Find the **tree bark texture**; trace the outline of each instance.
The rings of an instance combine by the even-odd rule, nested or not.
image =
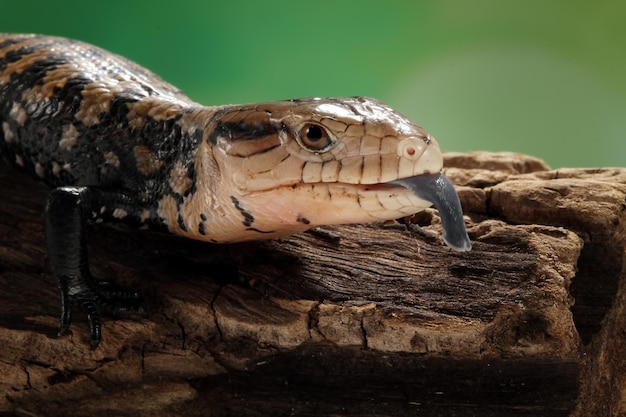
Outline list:
[[[101,347],[90,351],[85,317],[77,313],[70,336],[57,337],[60,307],[56,284],[47,270],[42,211],[48,189],[3,165],[0,169],[0,415],[31,416],[263,416],[267,415],[432,416],[626,416],[626,168],[550,170],[541,160],[515,153],[446,154],[445,173],[457,186],[474,250],[455,253],[442,244],[440,219],[433,208],[400,222],[320,228],[284,239],[228,245],[213,245],[120,226],[91,225],[88,233],[91,270],[97,279],[110,279],[141,292],[147,316],[105,320]]]

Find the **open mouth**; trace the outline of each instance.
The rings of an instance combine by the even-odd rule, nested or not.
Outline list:
[[[442,174],[425,174],[393,181],[390,183],[404,187],[420,198],[432,202],[435,207],[439,212],[441,217],[443,228],[443,240],[449,247],[457,251],[467,251],[471,250],[471,243],[465,227],[460,201],[452,183]]]

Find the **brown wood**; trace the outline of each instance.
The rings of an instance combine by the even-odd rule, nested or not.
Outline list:
[[[564,169],[552,171],[540,160],[517,154],[446,154],[446,174],[457,184],[474,247],[470,253],[454,253],[441,243],[439,217],[433,209],[414,217],[409,225],[397,223],[322,228],[280,240],[216,246],[123,227],[91,227],[89,236],[92,271],[98,279],[109,279],[142,292],[148,316],[105,320],[101,347],[89,351],[85,319],[78,313],[69,336],[57,338],[59,301],[55,284],[46,267],[42,210],[47,190],[22,174],[0,166],[0,390],[0,415],[40,416],[193,416],[258,415],[583,416],[626,415],[626,169]]]

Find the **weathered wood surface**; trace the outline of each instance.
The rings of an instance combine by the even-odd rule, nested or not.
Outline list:
[[[47,272],[43,234],[42,208],[47,190],[26,177],[0,166],[0,390],[0,415],[33,416],[75,415],[172,416],[274,415],[579,416],[626,415],[626,169],[550,170],[540,161],[520,154],[446,154],[446,174],[457,184],[474,246],[470,253],[456,253],[441,244],[438,214],[432,209],[414,218],[423,228],[394,224],[330,227],[280,240],[218,246],[119,227],[91,227],[89,238],[92,270],[95,276],[141,290],[148,316],[105,321],[102,345],[95,352],[88,349],[85,318],[77,314],[70,336],[57,338],[59,303],[55,283]]]

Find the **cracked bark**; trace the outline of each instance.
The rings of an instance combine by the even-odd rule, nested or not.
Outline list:
[[[433,209],[412,218],[423,227],[398,223],[324,228],[280,240],[218,246],[119,227],[91,227],[89,236],[92,271],[97,278],[108,278],[143,292],[147,317],[105,321],[101,348],[90,352],[84,317],[77,316],[70,336],[57,338],[59,302],[55,284],[46,271],[42,213],[47,190],[27,178],[0,166],[0,295],[0,385],[3,390],[0,411],[13,415],[285,415],[474,415],[478,416],[567,415],[579,416],[626,415],[626,267],[626,169],[566,169],[551,171],[538,159],[516,154],[446,154],[446,174],[457,184],[475,249],[468,253],[453,253],[440,243],[440,220]]]

